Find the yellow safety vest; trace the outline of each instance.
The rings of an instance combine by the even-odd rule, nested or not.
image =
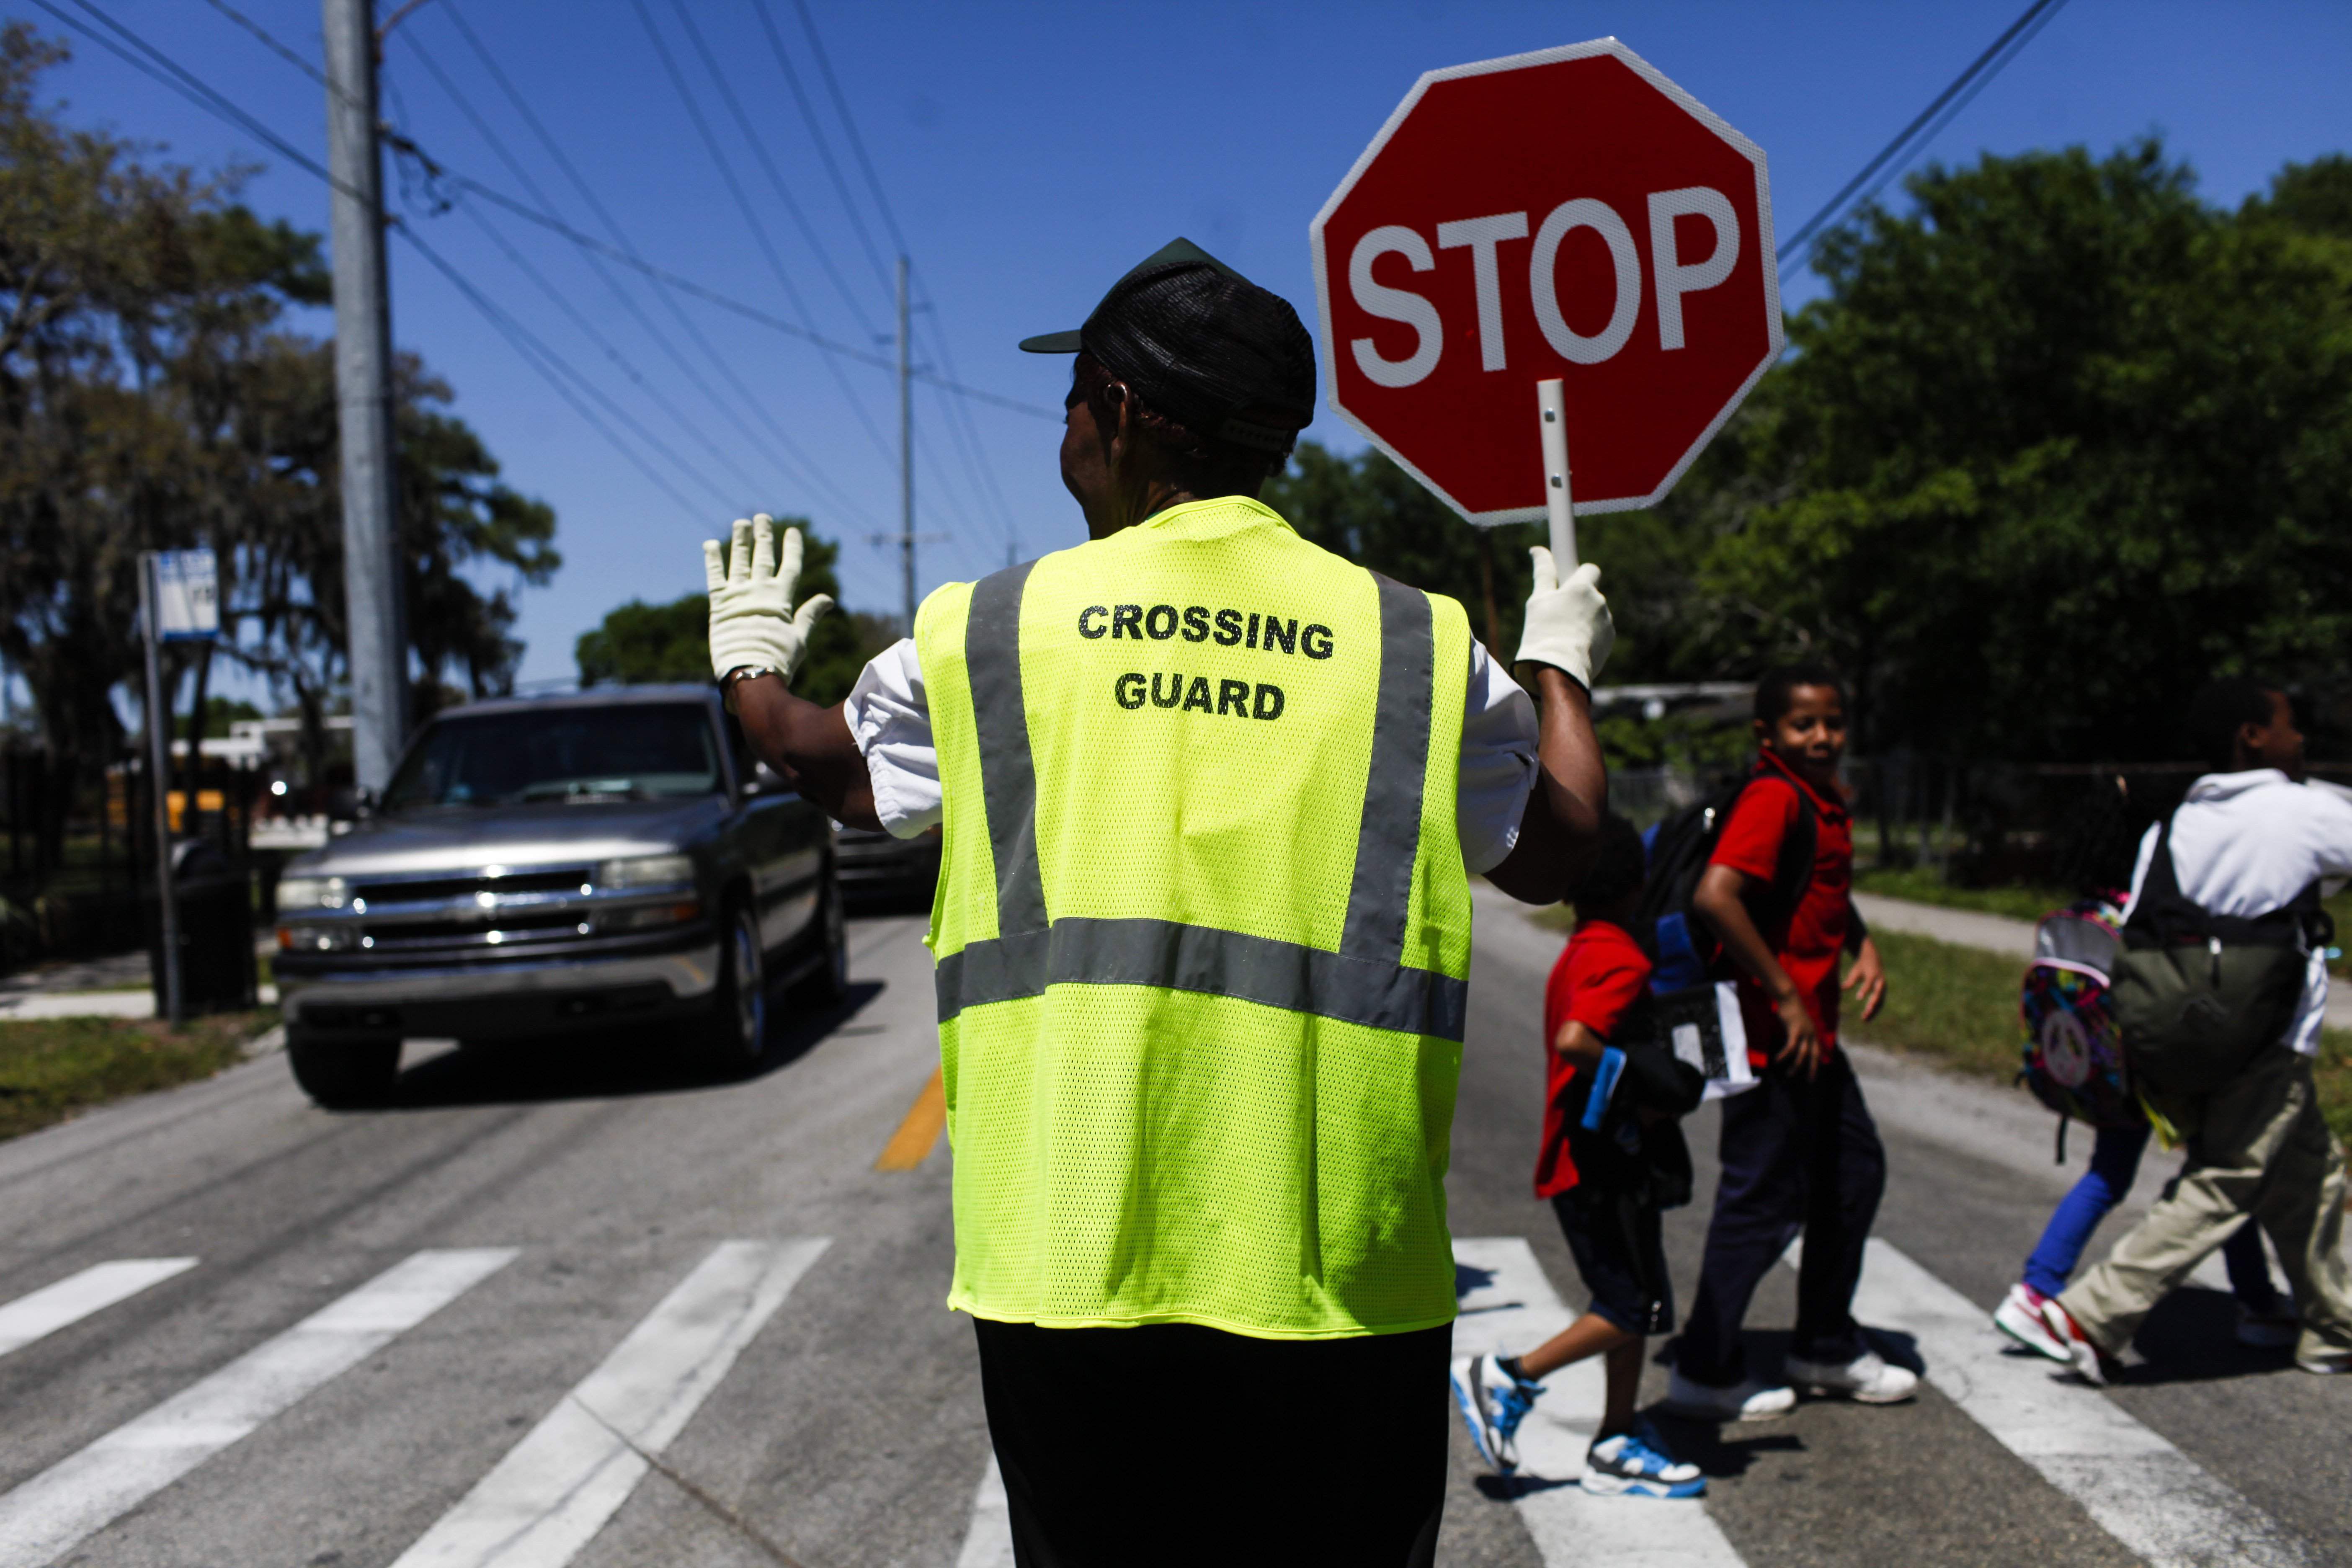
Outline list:
[[[1118,534],[931,595],[916,626],[945,800],[943,864],[931,923],[954,1182],[957,1257],[950,1305],[986,1318],[1063,1327],[1187,1322],[1264,1337],[1307,1339],[1415,1330],[1452,1320],[1455,1292],[1444,1188],[1466,1004],[1472,912],[1454,816],[1471,638],[1460,605],[1390,582],[1304,541],[1259,501],[1232,497],[1176,506]]]

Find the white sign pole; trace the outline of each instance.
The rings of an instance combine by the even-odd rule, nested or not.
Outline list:
[[[1571,479],[1566,432],[1562,380],[1555,378],[1539,381],[1538,387],[1550,547],[1558,574],[1564,579],[1578,564]]]
[[[160,651],[162,638],[159,582],[163,565],[157,552],[141,554],[140,587],[145,646],[146,719],[150,745],[149,768],[161,943],[164,994],[161,999],[165,1016],[175,1029],[184,1022],[178,913],[173,891],[168,799],[171,721],[163,693]]]

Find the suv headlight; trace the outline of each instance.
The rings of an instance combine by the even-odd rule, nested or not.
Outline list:
[[[604,862],[597,867],[593,879],[599,888],[612,890],[688,885],[694,881],[695,869],[692,858],[687,855],[672,854],[614,859]]]
[[[349,897],[348,885],[342,878],[294,877],[282,879],[276,889],[279,910],[289,912],[320,910],[341,910],[346,906]]]

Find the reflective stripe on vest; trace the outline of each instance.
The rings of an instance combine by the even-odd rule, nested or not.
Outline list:
[[[1058,984],[1133,984],[1235,997],[1290,1011],[1459,1043],[1466,1026],[1467,981],[1402,964],[1430,743],[1429,694],[1435,667],[1432,612],[1427,596],[1376,574],[1381,647],[1371,752],[1348,907],[1339,951],[1166,920],[1068,918],[1048,922],[1036,845],[1036,784],[1024,696],[1020,647],[1021,605],[1034,563],[992,574],[973,585],[967,620],[965,650],[990,839],[997,878],[998,937],[974,941],[939,960],[935,984],[942,1024],[970,1007],[1034,996]]]

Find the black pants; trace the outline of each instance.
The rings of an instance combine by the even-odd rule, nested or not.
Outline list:
[[[1424,1568],[1433,1562],[1446,1480],[1452,1406],[1447,1380],[1451,1325],[1409,1333],[1315,1342],[1259,1340],[1185,1324],[1113,1329],[1053,1329],[975,1319],[989,1428],[1008,1494],[1016,1563],[1023,1568],[1146,1568],[1154,1564],[1283,1564],[1289,1568]]]
[[[1717,1388],[1736,1384],[1746,1376],[1740,1327],[1755,1290],[1801,1228],[1805,1237],[1791,1356],[1823,1363],[1848,1363],[1865,1350],[1851,1310],[1867,1238],[1885,1184],[1885,1152],[1850,1063],[1840,1050],[1810,1079],[1774,1065],[1755,1089],[1723,1101],[1720,1142],[1721,1173],[1698,1285],[1677,1352],[1676,1367],[1690,1380]]]

